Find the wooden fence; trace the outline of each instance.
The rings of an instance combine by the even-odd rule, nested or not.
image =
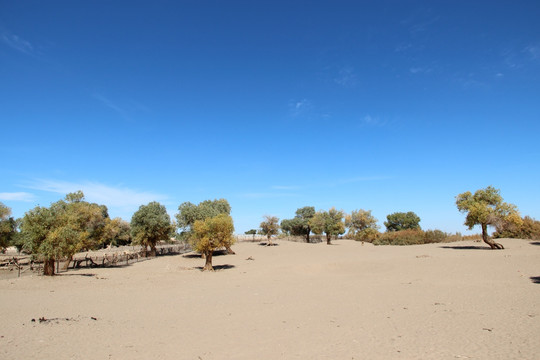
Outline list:
[[[72,259],[63,258],[56,261],[56,273],[66,272],[69,269],[84,268],[125,266],[131,263],[152,259],[152,257],[146,257],[144,251],[141,247],[124,246],[124,247],[105,249],[80,253],[75,254]],[[33,259],[31,255],[2,255],[0,258],[0,276],[5,277],[15,277],[15,272],[18,278],[27,273],[33,273],[41,275],[43,271],[43,261],[38,259]],[[170,244],[158,245],[156,248],[156,256],[162,256],[185,253],[191,251],[191,249],[188,244]]]

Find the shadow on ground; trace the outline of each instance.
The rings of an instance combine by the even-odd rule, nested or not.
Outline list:
[[[59,273],[55,274],[55,276],[59,276],[63,277],[68,276],[76,276],[91,277],[95,277],[98,275],[94,273],[79,273],[73,272],[71,273]]]
[[[441,248],[459,250],[492,250],[490,247],[486,246],[441,246]]]
[[[534,241],[529,243],[532,245],[535,245],[540,246],[540,241]]]
[[[183,254],[182,257],[189,258],[201,258],[202,256],[201,254],[192,252],[191,253]],[[217,250],[215,251],[214,251],[212,256],[214,257],[217,256],[221,256],[228,255],[226,251],[227,250]],[[231,255],[233,255],[232,253]]]
[[[540,284],[540,276],[536,276],[534,277],[530,277],[530,278],[533,283]]]
[[[213,267],[215,272],[216,271],[226,270],[231,269],[236,267],[234,265],[226,264],[224,265],[214,265]],[[193,269],[201,270],[202,272],[203,268],[202,266],[197,266],[199,267],[193,267]]]
[[[274,243],[272,243],[262,242],[257,245],[262,246],[277,246],[280,244]]]

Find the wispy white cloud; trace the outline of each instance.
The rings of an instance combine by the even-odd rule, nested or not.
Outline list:
[[[104,105],[109,108],[111,109],[118,114],[125,120],[130,120],[130,117],[128,116],[128,112],[123,108],[119,106],[115,103],[109,99],[102,95],[98,93],[96,93],[92,95],[92,96],[99,101]]]
[[[344,67],[339,70],[338,75],[334,78],[334,82],[342,86],[347,87],[352,87],[356,86],[357,82],[357,77],[355,72],[353,68],[351,67]]]
[[[297,117],[305,115],[311,111],[312,105],[310,101],[306,99],[301,99],[303,100],[294,100],[289,103],[289,112],[292,117]]]
[[[432,68],[428,67],[413,67],[409,69],[409,72],[412,74],[428,74],[432,72]]]
[[[32,202],[36,199],[35,195],[27,192],[16,192],[10,193],[6,192],[2,192],[1,194],[0,192],[0,200],[5,201],[13,201]]]
[[[35,50],[33,45],[28,41],[16,35],[9,32],[3,32],[0,37],[1,42],[14,49],[25,54],[30,55],[35,55]]]
[[[526,49],[522,50],[528,55],[529,59],[533,60],[537,60],[540,59],[540,45],[538,44],[531,44],[524,48]]]
[[[360,126],[364,126],[379,127],[385,126],[387,122],[384,120],[382,120],[378,117],[370,115],[371,114],[366,114],[360,121]]]
[[[125,217],[132,214],[140,205],[144,205],[152,201],[158,201],[162,202],[168,200],[168,196],[160,193],[145,191],[134,190],[123,186],[112,186],[96,182],[87,181],[79,182],[71,182],[54,180],[38,179],[24,186],[36,190],[55,193],[63,195],[80,190],[83,192],[87,201],[106,205],[109,209]]]

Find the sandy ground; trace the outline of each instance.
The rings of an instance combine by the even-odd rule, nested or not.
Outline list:
[[[234,246],[237,255],[215,256],[216,273],[202,272],[203,259],[186,256],[167,256],[123,267],[73,271],[53,278],[31,276],[0,281],[0,359],[7,359],[254,359],[540,359],[540,243],[506,239],[501,241],[507,249],[493,252],[477,242],[467,242],[400,247],[380,246],[342,240],[333,245],[278,242],[278,246],[264,247],[254,243],[241,243]]]

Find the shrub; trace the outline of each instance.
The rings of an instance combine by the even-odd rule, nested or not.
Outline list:
[[[540,240],[540,221],[534,219],[526,215],[522,220],[523,220],[521,225],[517,225],[510,223],[505,223],[501,225],[493,235],[494,238],[517,238],[535,240]]]
[[[419,229],[408,229],[410,230],[392,231],[380,234],[378,238],[372,242],[375,245],[414,245],[434,243],[443,243],[461,241],[465,239],[460,233],[452,234],[446,233],[440,230],[431,230],[423,231]],[[474,236],[478,238],[482,237],[478,235]],[[471,236],[467,237],[471,239]]]

